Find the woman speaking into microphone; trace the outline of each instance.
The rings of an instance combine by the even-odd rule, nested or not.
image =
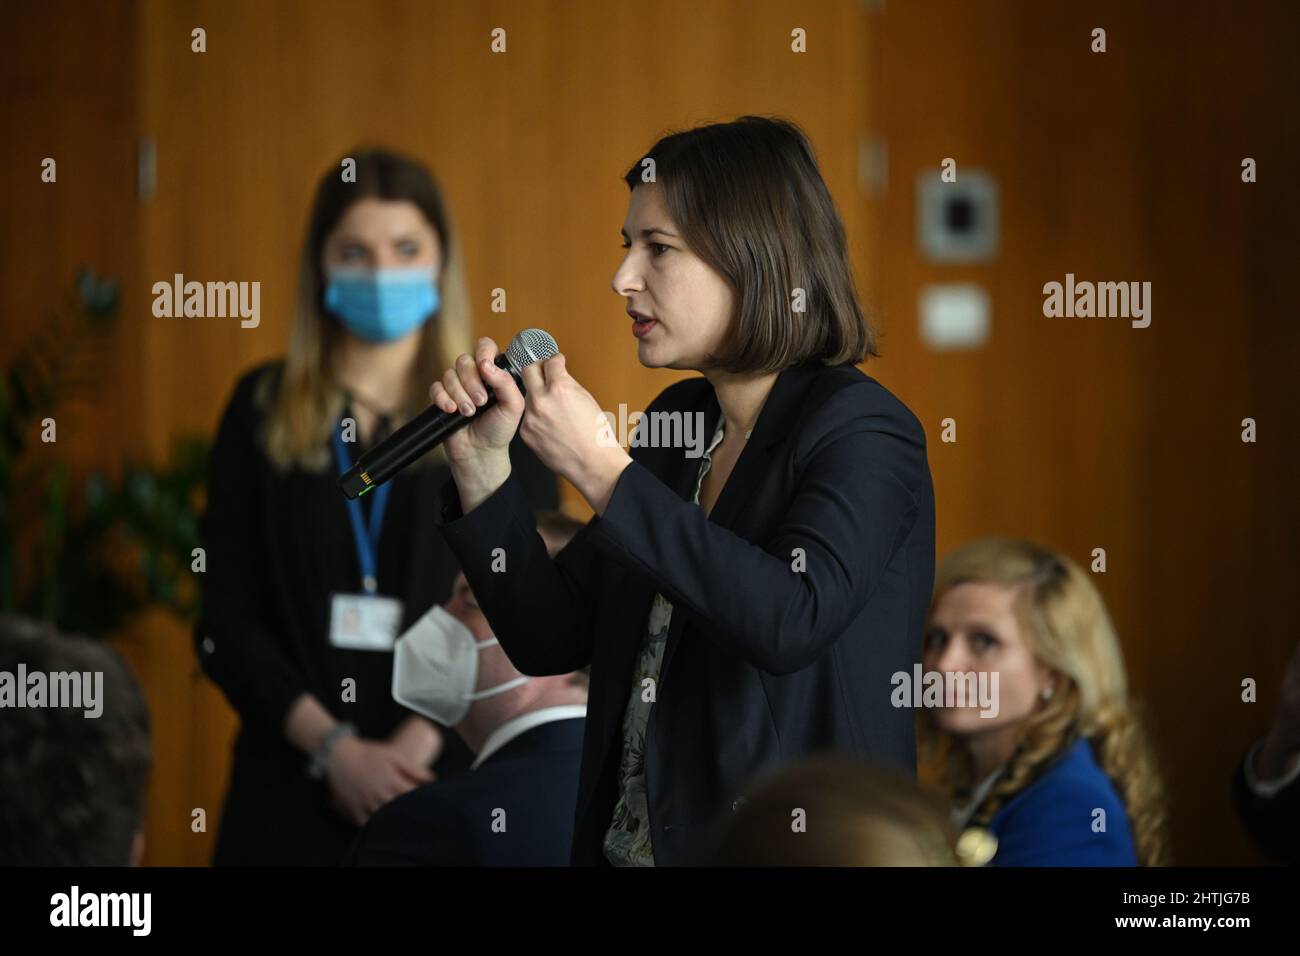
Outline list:
[[[599,404],[568,371],[563,353],[523,369],[526,400],[509,374],[493,364],[498,346],[483,338],[429,389],[435,405],[473,417],[445,445],[453,481],[443,487],[438,521],[494,631],[515,666],[527,674],[560,674],[591,665],[591,682],[572,855],[574,864],[659,865],[691,862],[712,815],[732,809],[753,777],[813,752],[837,751],[915,773],[914,713],[891,705],[892,676],[917,662],[934,573],[934,504],[923,427],[901,401],[855,366],[877,351],[854,288],[841,222],[804,134],[786,121],[749,116],[666,136],[625,174],[631,197],[622,233],[627,252],[611,283],[625,303],[642,366],[701,372],[664,390],[642,416],[641,430],[690,417],[703,422],[704,448],[647,440],[668,430],[641,431],[629,453],[611,440]],[[549,557],[506,452],[516,432],[541,460],[579,490],[597,514],[560,554]],[[487,400],[486,385],[498,400],[475,416]]]

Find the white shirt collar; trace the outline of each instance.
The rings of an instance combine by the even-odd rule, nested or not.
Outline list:
[[[475,769],[494,753],[516,737],[537,726],[554,721],[586,717],[587,709],[585,705],[564,705],[539,709],[522,714],[510,720],[498,727],[488,736],[470,769]]]

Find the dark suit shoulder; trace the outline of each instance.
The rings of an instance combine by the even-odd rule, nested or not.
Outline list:
[[[798,458],[803,459],[818,452],[826,443],[856,432],[880,432],[894,436],[923,455],[926,448],[925,431],[916,415],[883,384],[851,365],[824,368],[816,374],[801,401]]]
[[[924,433],[919,421],[907,405],[883,384],[851,364],[826,369],[816,377],[810,396],[815,403],[834,402],[834,408],[862,415],[896,420],[908,430],[916,432],[923,439]]]
[[[535,805],[538,801],[537,788],[556,784],[556,775],[568,773],[564,755],[544,750],[524,750],[502,753],[466,773],[462,773],[421,788],[423,811],[428,818],[443,821],[448,829],[463,829],[480,826],[486,827],[492,822],[492,815],[504,806],[513,806],[519,800],[526,798]],[[575,747],[567,755],[576,761],[581,750]],[[576,787],[576,762],[573,782]]]

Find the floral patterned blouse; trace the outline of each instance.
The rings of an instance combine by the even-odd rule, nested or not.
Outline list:
[[[615,866],[654,866],[654,859],[648,815],[644,752],[647,723],[652,706],[650,688],[657,686],[673,607],[661,594],[656,593],[649,615],[646,638],[634,670],[630,697],[623,721],[623,739],[618,781],[619,796],[614,809],[611,825],[605,836],[603,850],[607,860]],[[693,503],[698,504],[701,484],[711,465],[711,454],[724,436],[725,415],[720,415],[716,430],[703,456],[692,497]]]

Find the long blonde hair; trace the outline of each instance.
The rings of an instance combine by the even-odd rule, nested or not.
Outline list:
[[[323,310],[325,279],[321,262],[325,240],[350,205],[364,197],[415,202],[437,233],[442,251],[440,310],[423,325],[417,357],[413,363],[402,406],[391,420],[395,430],[428,405],[428,388],[462,353],[470,351],[472,320],[459,251],[450,215],[435,179],[424,166],[413,160],[379,148],[350,152],[355,164],[355,182],[343,182],[338,162],[320,179],[300,260],[296,316],[280,376],[264,375],[257,385],[253,397],[266,413],[259,439],[269,459],[281,471],[295,466],[317,472],[332,467],[329,438],[343,411],[347,399],[335,376],[335,364],[345,332],[337,321]],[[419,461],[425,466],[443,459],[440,448]]]
[[[1051,698],[1025,720],[1021,742],[997,782],[975,810],[972,823],[986,824],[1009,799],[1026,788],[1047,765],[1080,737],[1088,741],[1099,764],[1120,793],[1125,805],[1139,861],[1144,865],[1167,865],[1169,861],[1164,793],[1151,745],[1129,695],[1120,643],[1101,595],[1088,576],[1069,558],[1025,541],[988,537],[966,545],[943,560],[936,574],[935,603],[948,590],[962,583],[983,583],[1015,588],[1015,612],[1029,651],[1056,674],[1057,686]],[[921,710],[918,731],[924,757],[939,764],[941,785],[953,799],[969,795],[975,783],[970,758],[959,738],[940,730],[928,711]]]

